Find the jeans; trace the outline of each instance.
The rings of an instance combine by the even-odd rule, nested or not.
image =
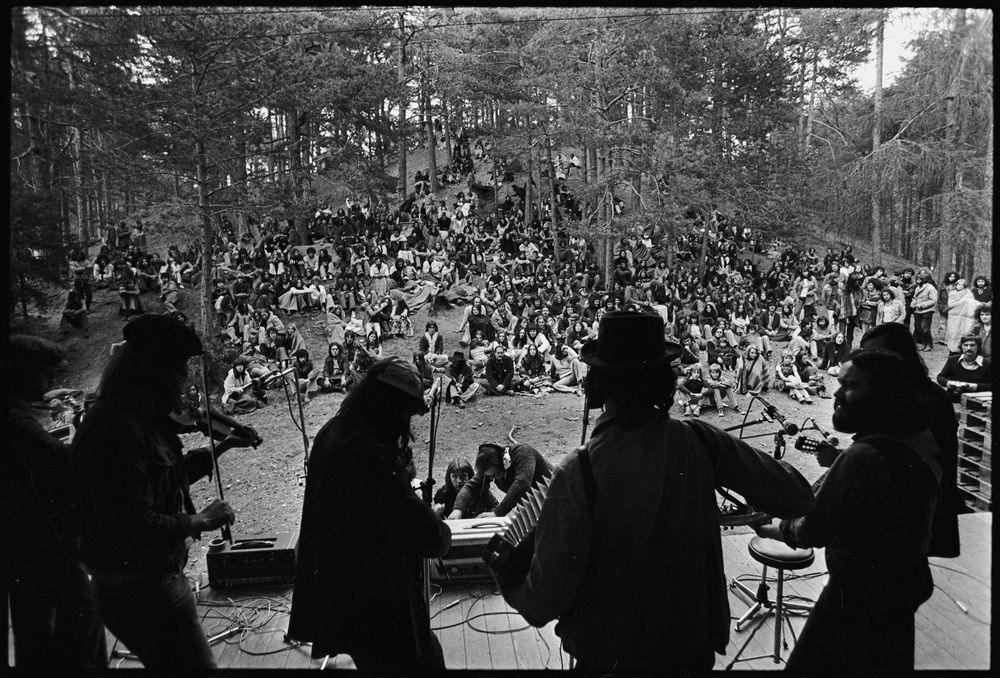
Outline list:
[[[10,610],[15,649],[15,666],[19,669],[57,669],[70,670],[107,668],[107,653],[104,630],[98,614],[91,583],[82,565],[74,562],[51,574],[46,567],[45,577],[15,577],[10,586]]]
[[[95,587],[100,611],[106,627],[139,658],[145,668],[180,669],[211,669],[217,666],[201,625],[194,595],[186,578],[181,571],[154,574],[136,581],[113,585],[98,582]]]
[[[931,335],[932,322],[933,318],[933,311],[924,313],[914,312],[914,328],[913,333],[914,339],[917,344],[923,344],[928,345],[933,343],[933,339]]]

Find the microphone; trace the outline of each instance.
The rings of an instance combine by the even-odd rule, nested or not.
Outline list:
[[[793,423],[787,422],[784,416],[771,404],[759,395],[757,397],[764,407],[763,416],[766,420],[770,421],[774,420],[781,425],[783,434],[794,435],[798,433],[799,427]]]
[[[826,442],[835,447],[839,446],[839,439],[836,437],[829,434],[828,432],[821,428],[815,420],[813,420],[813,425],[815,429],[819,432]]]

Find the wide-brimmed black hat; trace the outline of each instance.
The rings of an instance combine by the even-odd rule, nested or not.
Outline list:
[[[460,362],[465,362],[466,360],[464,352],[460,351],[455,351],[449,359],[449,362],[453,363]]]
[[[614,311],[606,314],[600,322],[597,339],[586,342],[582,347],[580,357],[586,364],[606,369],[638,372],[653,366],[669,363],[680,356],[683,349],[679,344],[666,341],[664,337],[664,323],[659,315],[652,313],[642,313],[623,311]]]

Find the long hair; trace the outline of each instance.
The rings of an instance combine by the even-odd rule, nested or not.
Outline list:
[[[474,476],[474,471],[470,462],[464,458],[454,458],[448,465],[445,472],[444,483],[449,492],[456,494],[457,490],[452,483],[451,478],[451,473],[467,473],[470,479]]]
[[[98,399],[107,399],[123,403],[150,403],[154,411],[161,414],[167,414],[180,403],[182,379],[186,366],[186,358],[175,356],[152,356],[126,341],[114,351],[102,375],[98,390]]]
[[[899,355],[918,379],[928,376],[929,372],[927,365],[919,354],[917,347],[912,335],[906,326],[899,323],[890,322],[875,326],[864,334],[859,344],[862,349],[880,349]]]
[[[877,431],[889,433],[913,433],[928,427],[929,414],[919,395],[917,388],[918,380],[917,376],[900,355],[883,349],[858,349],[849,354],[845,362],[849,361],[858,369],[867,375],[873,392],[874,408],[872,415],[878,419]]]
[[[607,401],[613,401],[623,426],[630,427],[642,424],[657,412],[668,412],[673,403],[673,398],[676,388],[677,376],[671,365],[667,363],[644,369],[641,375],[628,371],[611,370],[594,365],[589,366],[585,387],[589,406],[593,408],[603,407]]]
[[[410,427],[410,417],[409,412],[412,405],[412,398],[401,390],[383,382],[378,379],[389,363],[388,359],[373,363],[367,370],[363,379],[347,394],[336,416],[344,419],[366,430],[380,440],[402,451],[413,437]]]

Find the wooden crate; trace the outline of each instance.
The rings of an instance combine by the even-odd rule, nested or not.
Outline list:
[[[976,412],[984,412],[987,416],[991,414],[992,404],[992,392],[988,391],[987,392],[965,393],[961,395],[961,405],[963,409]]]
[[[991,432],[991,417],[983,410],[972,410],[960,409],[958,412],[959,421],[961,425],[978,427],[982,428],[987,432]]]
[[[966,441],[978,444],[987,450],[991,449],[991,432],[987,431],[984,427],[965,425],[959,425],[958,436],[960,440]]]

